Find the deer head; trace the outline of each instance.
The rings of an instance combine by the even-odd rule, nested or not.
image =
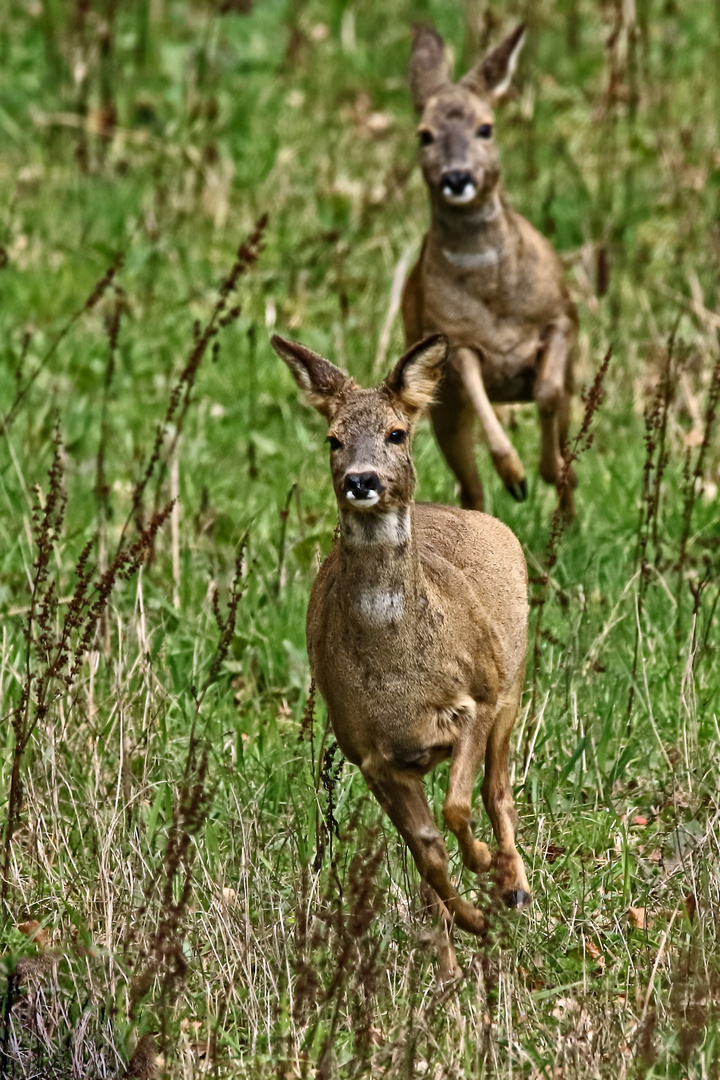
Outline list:
[[[285,340],[275,334],[271,345],[289,367],[305,400],[327,419],[332,479],[342,521],[347,515],[380,516],[408,505],[413,499],[415,476],[410,454],[411,435],[417,418],[431,401],[447,355],[448,343],[444,335],[435,335],[415,345],[403,355],[381,385],[372,389],[363,389],[330,362],[301,344]]]
[[[422,27],[416,31],[409,64],[409,79],[415,108],[421,117],[418,128],[421,167],[433,199],[454,207],[475,208],[489,202],[500,178],[500,164],[494,140],[494,108],[509,87],[526,34],[521,24],[503,43],[484,57],[456,84],[451,81],[442,38],[432,28]]]

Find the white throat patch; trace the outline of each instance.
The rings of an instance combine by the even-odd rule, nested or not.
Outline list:
[[[352,601],[354,607],[364,619],[371,623],[380,625],[400,620],[404,614],[404,597],[401,592],[377,587],[369,589],[354,597]]]
[[[481,250],[473,251],[460,251],[449,248],[443,247],[442,254],[451,265],[464,269],[476,269],[493,266],[499,263],[501,253],[499,248],[487,247]],[[482,223],[487,223],[493,221],[500,215],[502,208],[499,196],[496,192],[492,201],[481,208],[478,215]]]
[[[392,508],[380,514],[364,512],[340,511],[342,537],[353,546],[383,545],[397,547],[405,544],[409,541],[411,533],[411,520],[409,507]]]
[[[494,248],[490,248],[484,251],[474,252],[461,252],[443,248],[442,251],[443,256],[454,266],[465,269],[471,269],[496,265],[499,261],[499,251]]]

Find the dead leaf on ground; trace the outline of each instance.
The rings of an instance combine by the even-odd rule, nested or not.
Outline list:
[[[548,842],[545,848],[544,855],[545,860],[549,863],[554,863],[559,857],[565,853],[566,848],[555,844],[552,842]]]
[[[697,908],[697,900],[694,893],[689,893],[684,899],[685,908],[690,922],[692,923],[694,920]]]
[[[181,1020],[180,1025],[181,1031],[184,1033],[191,1032],[197,1034],[200,1030],[202,1026],[202,1021],[186,1017]]]
[[[532,973],[527,969],[520,966],[519,971],[525,981],[527,987],[531,992],[543,990],[546,985],[545,981],[536,972]]]
[[[585,949],[587,954],[600,968],[604,967],[605,961],[604,955],[598,945],[594,943],[591,939],[585,939]]]
[[[566,997],[558,997],[550,1015],[558,1019],[562,1018],[568,1014],[578,1013],[580,1010],[579,1002],[574,998]]]
[[[194,1059],[201,1060],[205,1059],[210,1060],[211,1050],[209,1043],[206,1041],[196,1041],[187,1043],[187,1051]]]
[[[630,906],[628,910],[628,916],[631,926],[637,929],[642,930],[646,929],[647,923],[646,909],[643,907],[634,907]]]
[[[17,929],[22,933],[30,938],[40,949],[44,949],[48,947],[50,943],[48,931],[35,920],[29,920],[17,925]]]

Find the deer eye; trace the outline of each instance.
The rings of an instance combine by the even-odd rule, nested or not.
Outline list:
[[[335,451],[342,448],[342,443],[338,438],[333,435],[328,435],[325,441],[329,444],[331,451]]]
[[[399,445],[405,442],[408,433],[403,429],[394,429],[388,436],[387,441],[393,444]]]
[[[434,141],[433,133],[426,129],[424,129],[418,132],[419,141],[421,146],[427,146],[431,145]]]
[[[491,138],[493,130],[493,124],[485,123],[481,124],[477,130],[476,135],[480,138],[487,139]]]

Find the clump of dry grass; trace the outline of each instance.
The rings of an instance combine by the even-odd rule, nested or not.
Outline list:
[[[174,423],[168,454],[173,453],[189,409],[193,385],[203,358],[220,331],[238,318],[240,308],[229,304],[240,279],[258,258],[265,223],[263,219],[239,250],[230,273],[223,280],[207,326],[196,334],[190,356],[175,385],[148,464],[134,490],[131,514],[119,533],[115,553],[104,566],[91,560],[97,537],[87,540],[74,569],[72,593],[60,600],[68,575],[65,563],[65,521],[68,502],[61,435],[57,428],[46,493],[38,489],[33,513],[35,553],[23,634],[25,646],[22,668],[13,671],[16,696],[9,712],[14,739],[2,844],[1,905],[15,920],[33,907],[28,869],[49,882],[57,881],[56,860],[72,848],[69,832],[78,825],[94,847],[103,848],[95,882],[90,883],[71,859],[72,888],[85,891],[86,915],[76,913],[71,921],[76,944],[66,939],[23,960],[8,959],[2,990],[0,1050],[3,1076],[41,1068],[54,1075],[120,1076],[136,1028],[141,1033],[127,1075],[159,1075],[145,1029],[154,1023],[162,1050],[172,1047],[171,1018],[188,969],[184,948],[198,835],[204,827],[212,800],[207,770],[210,752],[202,712],[207,695],[218,679],[235,635],[240,601],[245,587],[247,533],[239,545],[226,613],[222,613],[216,588],[211,597],[219,638],[200,689],[188,686],[193,713],[184,766],[176,785],[163,851],[156,865],[138,843],[131,743],[123,731],[109,822],[103,804],[114,782],[99,758],[95,674],[101,654],[114,655],[108,615],[117,620],[120,639],[132,638],[115,597],[135,579],[142,609],[141,573],[173,508],[172,500],[141,521],[142,496],[160,462],[169,424]],[[107,391],[111,383],[124,300],[112,266],[81,310],[91,310],[112,285],[116,301],[107,326],[108,346],[96,474],[96,493],[103,527],[110,517],[104,462],[107,434]],[[85,808],[78,805],[77,776],[56,773],[66,753],[62,740],[69,734],[73,746],[88,738],[95,743],[94,789]],[[143,618],[135,628],[135,661],[151,672]],[[105,951],[98,951],[92,892],[99,893],[106,923]],[[128,902],[116,897],[114,874],[121,865],[129,885]],[[145,686],[146,710],[165,707],[149,684]],[[4,425],[6,434],[24,395],[20,393]],[[117,676],[133,681],[122,663]],[[74,808],[70,820],[65,818],[63,802]],[[141,903],[133,877],[141,879]],[[49,751],[51,770],[43,768]],[[138,531],[128,530],[134,516]]]
[[[48,477],[48,490],[42,506],[40,492],[34,514],[37,552],[33,569],[29,608],[24,630],[26,647],[24,678],[10,715],[15,743],[6,817],[3,833],[3,867],[0,885],[0,903],[5,905],[16,884],[13,879],[13,838],[20,824],[23,796],[22,775],[30,740],[37,728],[45,723],[49,712],[63,698],[72,700],[74,684],[118,582],[131,580],[138,572],[152,549],[158,532],[170,514],[171,503],[156,512],[131,545],[119,547],[110,566],[97,576],[88,564],[94,543],[90,540],[82,551],[75,569],[76,584],[62,620],[58,620],[58,586],[51,574],[51,562],[61,538],[67,499],[63,484],[62,441],[57,430],[53,458]]]

